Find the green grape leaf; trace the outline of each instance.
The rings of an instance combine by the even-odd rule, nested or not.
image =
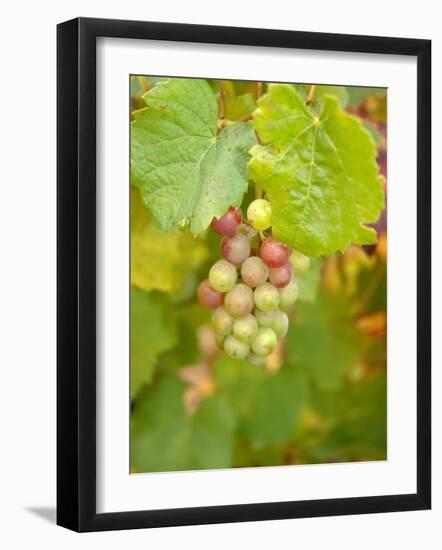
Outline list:
[[[320,280],[322,264],[322,259],[318,258],[311,258],[309,268],[298,280],[299,291],[298,300],[305,302],[315,302]]]
[[[247,171],[248,151],[257,142],[251,123],[238,122],[217,133],[218,108],[216,97],[207,81],[195,79],[173,79],[158,84],[143,96],[147,106],[134,113],[134,120],[131,124],[131,182],[140,189],[143,199],[160,227],[166,231],[175,230],[183,219],[189,219],[191,231],[195,236],[208,227],[214,217],[219,217],[231,206],[238,207],[248,186]]]
[[[377,221],[384,204],[382,186],[383,178],[379,176],[374,143],[370,135],[363,127],[360,119],[341,110],[336,96],[324,95],[322,110],[316,117],[291,85],[275,84],[269,87],[268,93],[259,100],[254,116],[255,127],[263,145],[256,145],[251,149],[252,158],[249,163],[250,176],[267,194],[272,206],[272,229],[274,237],[288,244],[308,256],[328,255],[338,250],[343,251],[351,244],[371,244],[376,242],[376,231],[366,225]]]
[[[131,419],[131,463],[138,472],[149,472],[204,469],[215,468],[227,468],[231,466],[232,458],[232,440],[234,428],[234,418],[228,404],[220,396],[212,396],[204,399],[194,415],[190,416],[185,412],[183,400],[184,385],[175,377],[164,378],[157,386],[146,387],[139,395]]]
[[[143,203],[138,189],[131,185],[131,284],[146,291],[155,290],[171,293],[183,292],[187,283],[194,277],[197,270],[207,259],[209,255],[209,251],[203,240],[193,238],[188,232],[172,234],[163,232],[153,224],[150,213]],[[190,289],[191,293],[194,293],[197,280]]]
[[[357,330],[351,317],[350,307],[346,300],[341,297],[337,299],[321,291],[314,303],[301,302],[297,303],[295,320],[290,323],[287,339],[287,346],[288,358],[315,383],[318,387],[326,389],[335,389],[341,385],[345,375],[357,360],[361,345],[361,335]]]
[[[142,386],[151,382],[157,359],[160,354],[173,348],[177,343],[177,333],[174,321],[168,314],[168,303],[165,297],[159,294],[147,293],[140,289],[131,287],[131,302],[130,319],[131,323],[130,338],[130,377],[131,397],[134,398]]]
[[[268,445],[281,443],[288,439],[295,429],[301,407],[305,404],[308,398],[308,390],[307,381],[304,374],[289,364],[284,364],[277,373],[269,373],[263,369],[258,369],[244,361],[235,360],[225,356],[221,356],[214,365],[215,380],[221,394],[228,400],[236,414],[239,432],[255,449]]]

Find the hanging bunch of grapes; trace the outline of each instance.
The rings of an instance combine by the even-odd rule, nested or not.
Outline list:
[[[258,198],[249,205],[247,212],[247,221],[243,222],[241,210],[230,208],[221,218],[212,220],[212,229],[223,237],[221,248],[223,259],[218,260],[210,270],[208,278],[201,283],[198,289],[198,299],[202,305],[213,309],[212,324],[219,347],[232,358],[247,359],[252,365],[263,365],[266,359],[276,348],[277,344],[287,333],[289,321],[287,313],[298,298],[298,285],[294,277],[294,265],[297,273],[307,270],[310,259],[298,253],[293,253],[289,247],[266,234],[271,226],[271,207],[269,201]]]

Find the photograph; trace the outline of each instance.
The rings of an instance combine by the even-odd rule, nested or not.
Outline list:
[[[130,140],[130,274],[130,338],[130,474],[142,473],[331,464],[387,460],[387,88],[357,87],[342,83],[311,83],[221,80],[159,75],[130,74],[128,85]]]

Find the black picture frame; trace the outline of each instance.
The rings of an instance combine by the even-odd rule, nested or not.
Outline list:
[[[57,25],[57,58],[57,163],[58,195],[57,286],[57,524],[78,532],[202,524],[430,509],[431,503],[431,294],[431,173],[431,41],[403,38],[346,35],[262,29],[81,18]],[[109,513],[96,513],[96,256],[96,37],[109,37],[237,45],[295,48],[330,51],[405,55],[417,58],[417,349],[417,493],[366,497],[216,506]]]

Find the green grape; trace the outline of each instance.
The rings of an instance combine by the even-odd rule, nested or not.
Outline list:
[[[273,322],[271,327],[279,340],[285,337],[287,333],[289,324],[289,320],[287,314],[279,310],[274,312],[274,317]]]
[[[299,276],[303,275],[310,267],[310,258],[297,251],[293,251],[289,259],[293,269],[294,275]]]
[[[225,309],[232,317],[237,318],[243,317],[252,312],[254,303],[253,302],[253,290],[243,283],[238,283],[226,294],[224,304]]]
[[[225,260],[218,260],[212,267],[209,272],[209,280],[211,287],[215,290],[219,292],[227,292],[233,288],[237,280],[238,275],[235,266]]]
[[[211,323],[213,328],[218,335],[225,336],[229,335],[232,331],[233,323],[233,319],[227,312],[223,306],[218,306],[215,310],[212,316]]]
[[[251,348],[254,354],[261,356],[266,356],[273,352],[276,347],[277,343],[277,337],[275,333],[272,329],[268,328],[264,328],[260,327],[256,336],[251,344]]]
[[[265,312],[258,309],[256,309],[255,312],[255,316],[260,327],[268,328],[272,328],[274,322],[276,310],[269,311]]]
[[[247,212],[247,217],[249,222],[253,228],[259,231],[263,231],[267,229],[271,226],[271,216],[272,212],[270,203],[264,199],[255,199],[249,206]]]
[[[244,359],[248,356],[250,349],[249,344],[238,340],[234,336],[230,335],[225,338],[224,344],[224,350],[227,355],[233,358],[238,359]]]
[[[254,292],[254,300],[257,307],[259,309],[266,312],[274,310],[278,307],[280,299],[279,290],[270,283],[264,283],[256,288]]]
[[[258,324],[256,319],[253,314],[249,314],[244,317],[237,319],[233,322],[233,335],[239,340],[245,342],[249,342],[254,339],[257,333],[258,329]]]
[[[280,304],[280,308],[284,311],[289,310],[297,300],[299,291],[297,282],[293,278],[292,281],[286,286],[280,289],[279,290]]]
[[[255,366],[260,366],[264,364],[266,360],[266,356],[259,356],[253,353],[249,353],[249,355],[247,357],[247,361],[251,364]]]

